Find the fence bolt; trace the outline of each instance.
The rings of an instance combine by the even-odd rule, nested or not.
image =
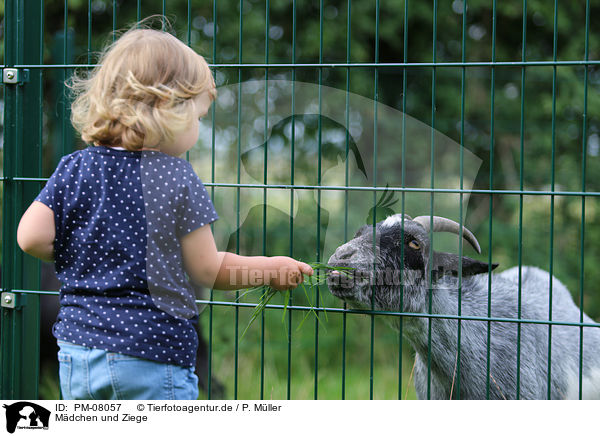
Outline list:
[[[7,308],[15,308],[16,306],[16,302],[15,293],[6,292],[2,294],[1,305],[2,307]]]
[[[7,84],[21,84],[29,81],[29,69],[21,69],[21,70],[13,68],[4,68],[2,76],[2,83]]]

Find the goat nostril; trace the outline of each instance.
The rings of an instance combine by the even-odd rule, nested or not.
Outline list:
[[[338,255],[338,259],[343,260],[351,258],[356,252],[356,250],[354,249],[347,249],[349,250],[345,250]]]

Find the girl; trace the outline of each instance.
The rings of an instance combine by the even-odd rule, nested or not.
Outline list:
[[[198,139],[200,118],[206,114],[216,95],[213,77],[204,59],[169,33],[138,27],[125,33],[105,50],[98,65],[87,78],[74,78],[71,86],[76,97],[72,105],[72,122],[89,147],[63,157],[44,188],[22,217],[18,229],[18,244],[26,252],[45,261],[53,261],[62,286],[60,296],[61,308],[53,332],[59,342],[60,383],[64,399],[197,399],[197,379],[193,371],[198,340],[194,326],[197,318],[192,281],[210,288],[227,290],[269,284],[279,290],[293,288],[314,271],[308,265],[288,257],[248,257],[217,251],[209,224],[218,218],[206,190],[188,162],[179,157],[193,146]]]

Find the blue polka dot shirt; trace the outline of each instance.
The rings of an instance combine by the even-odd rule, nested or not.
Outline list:
[[[187,367],[194,366],[198,340],[195,325],[197,321],[194,288],[184,273],[180,242],[181,237],[218,218],[206,189],[187,161],[158,152],[150,151],[134,152],[99,146],[84,149],[63,157],[54,173],[36,199],[51,208],[54,213],[56,229],[54,252],[56,273],[62,284],[60,295],[61,308],[53,331],[57,339],[81,345]]]

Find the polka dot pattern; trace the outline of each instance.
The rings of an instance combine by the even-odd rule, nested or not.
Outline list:
[[[54,335],[60,340],[187,367],[194,365],[198,340],[195,327],[197,319],[193,287],[184,272],[179,239],[186,234],[218,218],[208,194],[188,162],[159,152],[133,152],[102,147],[89,147],[62,158],[56,170],[36,199],[53,209],[56,223],[55,264],[57,275],[62,284],[60,297],[61,309],[54,327]]]

